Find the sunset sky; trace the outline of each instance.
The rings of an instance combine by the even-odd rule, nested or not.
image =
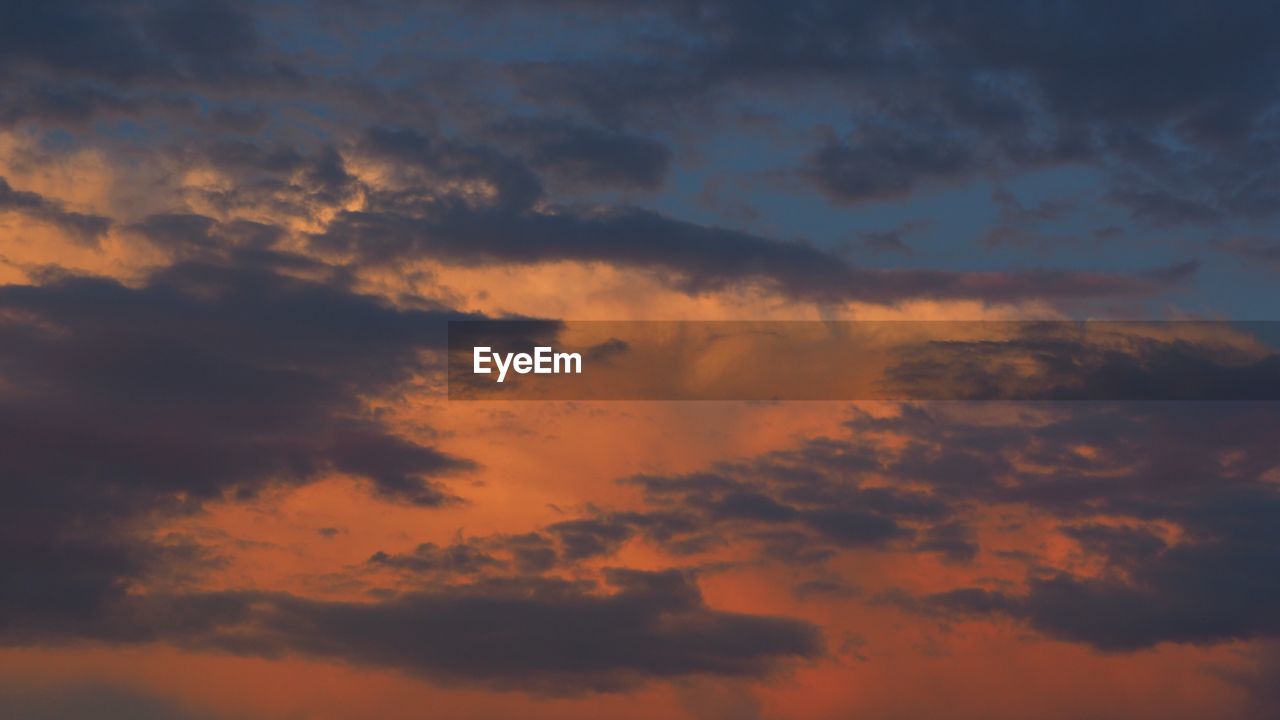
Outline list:
[[[1280,332],[1255,336],[1229,321],[1280,321],[1280,5],[1270,2],[998,2],[755,0],[494,0],[487,2],[49,0],[0,4],[0,718],[97,720],[586,719],[792,720],[1273,719],[1280,713],[1280,402],[1280,383]],[[684,362],[699,383],[728,366],[810,388],[889,367],[907,381],[982,391],[818,400],[450,400],[446,371],[448,321],[516,318],[562,321],[1216,321],[1134,329],[1136,339],[970,337],[860,364],[852,349],[809,370],[614,343],[637,375]],[[1213,401],[1171,402],[1161,392],[1191,385]],[[1043,374],[1069,374],[1073,395]]]

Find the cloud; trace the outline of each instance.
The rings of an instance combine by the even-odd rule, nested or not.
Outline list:
[[[1280,693],[1277,689],[1280,678],[1280,644],[1273,641],[1260,644],[1256,647],[1246,651],[1246,655],[1255,663],[1253,667],[1244,669],[1226,667],[1214,668],[1214,672],[1229,682],[1245,690],[1249,696],[1249,703],[1252,714],[1247,717],[1262,720],[1274,714],[1276,708],[1280,706]]]
[[[906,242],[904,237],[921,228],[919,223],[908,222],[888,230],[863,232],[859,234],[864,249],[874,255],[896,254],[908,257],[915,255],[913,249]]]
[[[412,553],[392,555],[379,551],[368,560],[372,564],[420,574],[433,573],[469,575],[500,564],[498,560],[491,555],[468,544],[459,542],[443,548],[433,543],[425,543],[418,546]]]
[[[5,529],[0,568],[25,582],[0,591],[4,636],[38,640],[38,628],[91,626],[98,610],[121,599],[134,583],[174,564],[206,562],[199,549],[138,540],[134,526],[155,514],[188,514],[210,501],[229,497],[250,498],[270,485],[306,483],[335,472],[365,478],[373,493],[385,500],[434,507],[457,500],[436,478],[472,467],[473,463],[395,434],[362,407],[362,398],[378,396],[422,370],[425,354],[443,345],[445,319],[460,316],[447,310],[397,310],[378,299],[353,293],[335,280],[307,280],[279,273],[259,254],[259,264],[192,262],[165,268],[134,288],[100,278],[63,275],[46,278],[44,285],[0,287],[0,341],[8,350],[0,360],[0,514]]]
[[[1048,636],[1089,645],[1103,651],[1133,651],[1165,643],[1211,644],[1244,639],[1276,637],[1280,630],[1273,608],[1280,595],[1280,583],[1268,569],[1280,560],[1280,547],[1273,544],[1262,546],[1215,540],[1170,548],[1129,569],[1130,579],[1081,577],[1063,573],[1028,580],[1025,595],[971,589],[953,590],[908,602],[908,606],[963,615],[1006,615],[1025,622]],[[1260,498],[1273,505],[1275,498]]]
[[[10,286],[0,289],[0,309],[9,314],[2,333],[20,349],[6,355],[0,371],[12,388],[5,401],[11,412],[30,411],[25,433],[65,433],[84,450],[67,461],[94,463],[96,445],[108,429],[117,446],[112,463],[133,482],[166,482],[166,463],[196,496],[207,496],[235,483],[256,483],[263,475],[306,476],[325,465],[371,475],[387,494],[413,497],[416,472],[429,474],[467,465],[387,433],[377,422],[360,417],[358,395],[385,391],[422,367],[421,352],[443,345],[445,319],[461,317],[445,309],[400,311],[331,282],[295,279],[267,268],[192,262],[166,268],[135,289],[106,280],[69,276],[38,286]],[[159,423],[178,431],[167,448],[164,434],[150,432]],[[88,401],[95,414],[72,411]],[[140,455],[135,462],[127,448],[135,441]],[[422,501],[432,496],[424,484]]]
[[[327,603],[288,598],[268,600],[259,625],[244,636],[212,634],[200,641],[242,652],[296,652],[351,662],[394,667],[444,680],[480,682],[554,692],[621,689],[647,679],[703,674],[752,677],[765,674],[781,661],[816,657],[824,649],[817,629],[801,620],[731,613],[706,608],[694,583],[676,571],[652,572],[618,569],[605,574],[613,591],[605,593],[553,580],[468,585],[422,594],[408,595],[380,603]]]
[[[567,560],[580,560],[596,556],[612,554],[620,545],[632,536],[634,529],[625,519],[615,518],[587,518],[556,523],[546,528],[550,533],[560,539]]]
[[[428,179],[479,181],[487,183],[494,189],[497,206],[505,210],[526,210],[543,195],[543,191],[540,180],[524,163],[487,145],[467,144],[425,135],[415,130],[406,128],[391,129],[375,127],[366,131],[364,141],[365,150],[387,161],[423,172]]]
[[[900,361],[886,372],[890,384],[908,396],[948,399],[1215,401],[1264,401],[1280,399],[1280,356],[1270,350],[1232,344],[1230,340],[1212,337],[1196,339],[1196,324],[1166,326],[1172,337],[1145,337],[1127,332],[1122,324],[1111,328],[1105,323],[1078,331],[1060,326],[1017,325],[1013,338],[971,341],[929,341],[904,349]],[[1241,327],[1244,336],[1251,332],[1247,324]]]
[[[563,540],[578,560],[618,555],[624,543],[641,540],[676,557],[695,557],[725,547],[738,548],[737,561],[818,570],[818,578],[795,585],[797,597],[857,597],[846,580],[830,573],[829,560],[846,553],[926,553],[957,566],[976,562],[982,548],[981,519],[988,510],[1063,520],[1057,532],[1080,551],[1068,565],[1044,551],[1024,556],[1024,576],[995,587],[958,579],[953,587],[922,593],[894,589],[867,595],[869,603],[889,603],[910,612],[960,619],[1010,619],[1047,636],[1112,652],[1128,652],[1166,643],[1207,645],[1280,636],[1273,608],[1280,599],[1280,585],[1269,570],[1280,558],[1280,495],[1272,480],[1280,461],[1270,437],[1277,409],[1270,403],[1023,403],[996,408],[948,404],[905,406],[901,415],[880,417],[854,412],[847,437],[809,439],[794,447],[681,475],[640,475],[621,481],[642,491],[645,509],[613,513],[592,509],[583,517],[556,525],[571,529]]]
[[[267,657],[293,654],[403,670],[435,679],[555,692],[622,688],[649,679],[705,674],[757,677],[790,660],[818,657],[823,648],[816,629],[796,619],[726,613],[705,605],[693,577],[677,571],[604,570],[605,584],[557,579],[558,569],[586,578],[631,542],[643,541],[675,558],[694,558],[722,547],[751,548],[742,561],[811,569],[827,583],[796,589],[804,597],[840,595],[846,582],[821,567],[840,553],[928,553],[961,565],[979,557],[981,542],[970,512],[986,506],[1018,507],[1064,519],[1063,535],[1114,570],[1098,577],[1033,565],[1020,586],[992,590],[963,584],[927,595],[901,594],[890,600],[911,611],[1015,619],[1047,635],[1110,650],[1131,650],[1163,642],[1211,643],[1277,634],[1270,610],[1280,595],[1267,570],[1278,561],[1277,492],[1262,479],[1277,465],[1267,404],[1151,404],[1024,406],[1004,423],[969,419],[965,407],[906,406],[898,416],[853,415],[842,437],[812,438],[792,447],[683,474],[634,476],[622,481],[639,492],[642,506],[622,512],[593,508],[527,533],[421,544],[408,552],[379,552],[358,569],[368,577],[395,577],[398,585],[369,601],[335,602],[265,591],[195,593],[162,583],[143,595],[128,590],[169,567],[215,562],[202,548],[139,540],[130,526],[151,513],[188,514],[215,497],[251,497],[273,483],[303,483],[335,471],[361,476],[385,500],[435,506],[452,498],[438,479],[470,463],[396,435],[361,410],[359,398],[386,392],[424,368],[424,357],[441,348],[448,308],[400,309],[350,290],[341,271],[265,249],[202,251],[130,287],[98,278],[50,275],[43,285],[0,288],[6,356],[0,368],[5,390],[0,410],[6,541],[0,563],[28,581],[0,595],[0,636],[9,644],[43,644],[85,639],[114,643],[159,642]],[[1153,521],[1180,527],[1178,543],[1150,534]],[[218,224],[182,221],[177,234],[208,235]],[[1088,519],[1122,518],[1129,530]]]
[[[58,127],[93,131],[93,121],[127,119],[158,127],[168,121],[193,122],[212,98],[232,94],[239,100],[265,89],[277,95],[300,89],[308,82],[295,59],[261,36],[256,9],[238,0],[203,2],[144,2],[57,0],[37,6],[0,9],[0,98],[5,108],[0,114],[0,124],[42,133]]]
[[[1142,563],[1150,561],[1167,548],[1167,543],[1161,536],[1145,528],[1129,526],[1113,526],[1096,523],[1085,523],[1080,525],[1066,526],[1060,528],[1060,532],[1079,543],[1086,554],[1105,558],[1109,563],[1124,568],[1132,568]]]
[[[1273,115],[1280,64],[1274,53],[1274,8],[1250,2],[1214,13],[1185,2],[1167,13],[1161,3],[1143,1],[1121,10],[1097,2],[1068,7],[1040,3],[1012,13],[985,6],[961,13],[943,2],[870,2],[847,7],[815,2],[705,2],[694,12],[684,3],[655,4],[552,2],[524,11],[534,29],[568,16],[620,41],[555,56],[535,52],[497,63],[465,52],[427,56],[408,48],[379,66],[405,88],[426,82],[458,110],[443,113],[423,94],[370,83],[296,49],[341,38],[334,27],[377,27],[390,17],[364,7],[332,2],[316,13],[238,3],[82,3],[65,1],[6,11],[0,41],[10,74],[4,90],[10,122],[78,122],[82,128],[95,116],[147,118],[152,132],[167,134],[196,122],[228,130],[229,113],[269,123],[292,97],[305,96],[331,142],[352,140],[368,124],[421,137],[370,139],[369,146],[425,159],[421,138],[432,137],[429,164],[506,180],[501,194],[512,207],[526,207],[541,186],[485,140],[510,148],[525,163],[570,187],[659,188],[671,164],[668,149],[636,129],[663,126],[670,132],[710,134],[746,96],[764,99],[767,112],[784,111],[777,97],[820,98],[846,126],[828,132],[797,162],[800,174],[835,202],[849,204],[902,196],[918,190],[1056,165],[1087,163],[1108,178],[1107,196],[1140,220],[1159,224],[1216,222],[1225,217],[1271,218],[1277,203]],[[480,28],[498,24],[511,5],[494,5],[481,13],[462,4],[444,2],[438,12],[463,16]],[[383,56],[384,48],[355,44],[359,64]],[[499,103],[467,82],[512,95]],[[644,42],[647,27],[668,41]],[[435,137],[448,126],[453,139]],[[288,25],[295,33],[269,32]]]
[[[181,703],[130,688],[100,683],[89,682],[60,685],[42,683],[22,684],[10,682],[0,686],[0,712],[9,717],[27,720],[62,720],[93,717],[102,720],[214,720],[225,716],[188,707]]]
[[[974,529],[959,522],[932,526],[914,548],[920,551],[936,553],[951,563],[970,563],[977,557],[979,550]]]
[[[920,409],[893,420],[855,419],[860,432],[895,432],[912,438],[895,461],[886,461],[887,472],[904,482],[925,483],[954,502],[1022,507],[1075,521],[1060,529],[1090,559],[1102,561],[1103,572],[1060,566],[1042,557],[1014,590],[967,585],[921,595],[886,595],[881,598],[912,611],[961,617],[1005,617],[1020,621],[1045,635],[1110,651],[1132,651],[1164,643],[1206,644],[1275,637],[1280,631],[1271,608],[1280,598],[1280,585],[1268,569],[1280,559],[1280,534],[1275,531],[1280,495],[1268,479],[1280,460],[1265,430],[1275,422],[1276,409],[1272,403],[1112,403],[1038,406],[1022,423],[972,424]],[[1176,541],[1155,528],[1178,527]],[[1050,415],[1032,420],[1040,410]]]
[[[596,189],[603,187],[644,190],[657,190],[664,180],[671,162],[671,153],[665,145],[651,138],[600,127],[579,124],[559,118],[512,117],[496,124],[490,131],[499,141],[509,143],[520,149],[532,166],[552,175],[573,188]]]
[[[1040,226],[1060,219],[1075,208],[1075,203],[1061,199],[1051,199],[1027,208],[1008,190],[999,189],[992,192],[992,199],[999,208],[999,216],[996,224],[985,233],[983,241],[987,246],[1040,244],[1054,239],[1041,234]]]
[[[1164,292],[1196,272],[1195,263],[1131,275],[1041,270],[967,273],[932,270],[875,270],[855,267],[829,253],[805,243],[779,241],[739,231],[676,220],[651,211],[636,208],[510,212],[473,207],[453,200],[341,213],[323,230],[310,238],[315,250],[353,257],[356,263],[383,265],[409,258],[430,258],[463,265],[520,264],[571,260],[669,272],[668,282],[687,292],[698,293],[757,283],[796,298],[813,301],[860,301],[890,303],[913,298],[973,298],[1001,303],[1042,297],[1061,301],[1097,297],[1140,296]]]
[[[271,64],[258,54],[262,48],[254,19],[239,2],[188,3],[86,3],[64,0],[38,6],[6,8],[2,17],[0,37],[5,60],[14,68],[51,71],[63,77],[79,77],[129,85],[150,82],[179,82],[207,84],[291,77],[293,72]]]
[[[1243,238],[1237,238],[1229,240],[1214,242],[1215,247],[1223,251],[1241,258],[1245,263],[1255,263],[1270,269],[1280,269],[1280,244],[1261,239]]]
[[[694,581],[678,571],[606,570],[608,591],[588,583],[549,579],[490,580],[443,586],[372,602],[320,601],[287,594],[231,592],[178,595],[149,594],[127,597],[79,616],[80,625],[53,627],[27,624],[28,632],[44,631],[43,640],[95,640],[122,643],[164,642],[192,649],[271,658],[292,655],[398,670],[445,683],[463,683],[558,694],[625,690],[648,680],[705,675],[759,678],[787,663],[819,657],[825,650],[821,634],[815,626],[797,619],[716,611],[706,606]],[[6,624],[0,631],[11,641],[15,627]]]
[[[859,595],[859,589],[839,580],[819,579],[813,579],[796,584],[792,589],[793,596],[801,600],[808,600],[816,598],[839,599],[853,598]]]
[[[436,367],[450,308],[418,297],[401,307],[357,290],[356,277],[426,259],[452,266],[596,263],[652,274],[690,295],[758,287],[809,303],[1146,298],[1180,288],[1199,270],[1194,260],[1137,272],[862,268],[770,224],[795,206],[749,196],[746,230],[675,215],[721,145],[749,140],[729,170],[783,166],[833,203],[863,208],[916,193],[1059,167],[1088,168],[1104,196],[1140,223],[1179,227],[1274,218],[1277,190],[1275,7],[1269,4],[1093,3],[958,7],[932,2],[710,2],[550,3],[520,6],[519,41],[480,58],[465,44],[395,42],[412,12],[374,12],[364,3],[253,6],[245,3],[53,2],[0,7],[0,114],[14,167],[71,168],[84,157],[112,169],[111,206],[88,211],[0,181],[0,210],[50,224],[91,246],[110,234],[160,248],[171,264],[125,283],[52,269],[0,292],[0,571],[23,580],[0,589],[0,643],[18,645],[168,643],[195,650],[312,658],[402,671],[440,682],[562,693],[705,675],[751,678],[824,655],[821,632],[802,619],[724,612],[705,601],[690,571],[600,570],[640,542],[670,562],[694,565],[722,552],[743,565],[781,567],[798,598],[859,601],[851,583],[831,573],[845,556],[897,553],[950,564],[935,586],[894,595],[901,608],[957,618],[1002,618],[1050,637],[1110,651],[1276,638],[1277,494],[1274,408],[1260,403],[907,406],[893,416],[854,415],[836,437],[798,439],[793,448],[679,473],[626,478],[638,505],[624,509],[590,507],[524,533],[391,547],[347,572],[380,583],[366,599],[339,602],[264,590],[200,592],[174,576],[221,567],[213,549],[172,538],[144,540],[154,520],[189,517],[214,500],[250,501],[268,489],[350,474],[379,500],[434,509],[460,501],[448,480],[474,463],[395,430],[366,405]],[[1153,342],[1116,354],[1078,346],[1032,397],[1082,399],[1120,387],[1150,399],[1183,388],[1249,400],[1274,387],[1275,363]],[[1028,548],[1022,575],[999,587],[966,576],[993,544],[983,512],[996,508],[1043,518],[1083,566]],[[184,707],[98,688],[31,700],[0,692],[9,714],[180,716]],[[991,347],[966,344],[940,365],[903,367],[903,373],[987,383],[996,398],[1012,379],[964,364]],[[1007,242],[1065,216],[1010,200],[1003,205]],[[509,6],[431,8],[452,32],[454,12],[501,31]],[[564,17],[588,29],[550,52],[526,39]],[[1256,263],[1274,257],[1265,241],[1218,246]],[[870,251],[904,252],[901,233],[865,236]],[[574,204],[604,191],[651,207]],[[1048,347],[1028,342],[1000,360],[1044,360]],[[769,132],[738,135],[768,114]]]
[[[1277,146],[1271,136],[1280,62],[1275,53],[1275,9],[1260,3],[1243,3],[1221,13],[1190,3],[1137,2],[1120,8],[1104,3],[1034,4],[1012,11],[992,5],[962,10],[941,2],[871,2],[854,6],[815,2],[718,2],[699,3],[697,12],[680,3],[593,5],[589,10],[574,1],[548,4],[624,34],[628,26],[663,28],[673,40],[626,53],[515,64],[516,77],[528,96],[545,103],[575,106],[608,124],[647,123],[656,112],[680,118],[701,105],[723,105],[754,93],[819,97],[846,112],[851,128],[845,140],[823,139],[801,167],[815,187],[839,203],[858,203],[993,174],[1087,161],[1112,180],[1112,198],[1143,221],[1203,223],[1232,214],[1268,218],[1275,213]]]
[[[102,216],[69,211],[60,203],[33,192],[14,190],[4,178],[0,176],[0,212],[8,211],[21,213],[35,219],[47,222],[70,234],[74,238],[85,243],[96,244],[111,226],[111,219]]]
[[[841,550],[904,550],[921,529],[940,542],[955,534],[945,526],[929,529],[935,524],[944,522],[956,511],[946,501],[910,490],[876,486],[869,481],[884,460],[872,446],[817,439],[791,451],[781,451],[742,461],[720,463],[709,471],[674,476],[640,475],[620,481],[641,489],[648,504],[666,517],[677,508],[693,516],[681,524],[668,524],[669,533],[647,536],[659,545],[679,552],[682,542],[697,540],[700,544],[695,551],[745,542],[757,545],[762,557],[794,565],[820,564]]]
[[[287,144],[261,144],[238,138],[222,138],[194,148],[182,147],[175,150],[176,159],[185,165],[208,166],[233,179],[230,187],[221,186],[203,192],[212,204],[228,214],[233,210],[261,208],[265,198],[270,208],[278,215],[309,217],[317,209],[345,204],[355,197],[361,185],[348,170],[343,155],[332,145],[297,147]]]
[[[800,619],[723,612],[706,606],[693,577],[678,571],[604,570],[605,584],[555,579],[548,571],[611,555],[633,533],[663,538],[687,529],[661,514],[570,519],[529,534],[420,545],[409,553],[375,553],[358,572],[399,576],[407,588],[367,602],[336,602],[266,591],[194,591],[172,569],[197,574],[222,562],[210,549],[176,540],[148,540],[141,531],[149,518],[190,514],[218,498],[249,499],[270,486],[307,483],[335,472],[364,477],[372,494],[388,501],[434,507],[457,500],[437,478],[468,469],[473,463],[398,435],[362,407],[362,399],[386,393],[422,371],[443,348],[445,320],[464,316],[444,308],[401,309],[352,290],[334,269],[264,249],[223,249],[163,268],[134,287],[99,278],[52,274],[41,285],[0,287],[0,340],[12,349],[0,362],[0,470],[7,479],[0,492],[5,541],[0,548],[0,569],[25,581],[0,592],[0,644],[44,646],[86,641],[119,644],[164,643],[197,650],[270,657],[294,655],[400,670],[432,679],[559,693],[624,689],[651,679],[704,675],[759,677],[787,662],[817,657],[824,651],[819,630]],[[154,221],[138,231],[189,239],[220,231],[218,224],[183,217]]]
[[[973,154],[973,142],[967,138],[947,137],[945,129],[925,130],[884,125],[869,124],[854,133],[844,142],[832,138],[813,154],[806,174],[822,192],[838,202],[850,204],[905,195],[922,185],[958,180],[972,174],[983,161]]]
[[[58,3],[40,10],[10,11],[12,74],[3,87],[12,121],[36,138],[62,122],[79,122],[45,150],[52,157],[85,145],[105,152],[119,169],[143,165],[188,184],[153,217],[190,215],[308,229],[316,251],[340,251],[361,265],[427,257],[460,263],[599,262],[661,274],[669,284],[694,294],[755,285],[807,302],[967,299],[1000,302],[1144,298],[1177,289],[1195,269],[1194,262],[1130,273],[1062,271],[1022,267],[984,272],[870,269],[852,265],[819,245],[775,239],[782,232],[728,229],[669,215],[670,198],[639,197],[652,208],[574,206],[571,201],[603,191],[660,191],[699,158],[676,158],[662,139],[701,142],[746,115],[791,114],[775,93],[824,98],[848,124],[821,133],[816,147],[798,151],[786,133],[770,136],[761,156],[799,164],[798,175],[839,203],[877,202],[913,192],[1064,163],[1087,163],[1110,177],[1109,196],[1143,218],[1197,222],[1238,212],[1261,218],[1274,205],[1264,109],[1246,100],[1234,75],[1201,84],[1202,103],[1178,93],[1123,52],[1126,32],[1183,68],[1185,62],[1136,18],[1121,12],[1095,50],[1150,86],[1136,94],[1101,87],[1094,74],[1062,69],[1080,50],[1058,29],[1085,25],[1106,8],[1037,8],[1013,14],[975,11],[988,25],[934,3],[866,3],[850,9],[819,3],[707,3],[696,13],[676,2],[650,5],[550,3],[528,11],[534,28],[562,12],[629,40],[638,26],[667,30],[670,43],[630,43],[626,57],[610,44],[550,58],[532,49],[517,60],[488,61],[456,47],[426,59],[415,47],[393,55],[334,30],[378,27],[392,16],[336,2],[305,16],[287,5]],[[1227,48],[1261,62],[1250,70],[1250,88],[1270,87],[1264,40],[1247,12],[1234,10],[1210,23],[1196,22],[1197,9],[1168,18],[1168,36],[1196,40],[1194,31],[1212,26],[1212,38],[1189,44],[1203,52]],[[485,27],[500,23],[505,5],[483,12],[448,3],[434,11]],[[104,232],[106,217],[63,215],[60,221],[92,237]],[[909,253],[900,239],[867,237],[872,252]],[[346,61],[381,68],[378,83],[342,70]],[[1243,48],[1222,41],[1217,22],[1247,31]],[[988,24],[1041,41],[1028,44],[989,36]],[[308,54],[307,49],[352,43],[350,55]],[[1214,212],[1178,215],[1171,197]],[[151,217],[121,218],[121,226],[144,230]],[[1257,133],[1214,131],[1238,120]],[[757,97],[760,110],[740,111],[743,97]],[[1096,91],[1112,101],[1079,102]],[[1208,71],[1225,72],[1215,57]]]

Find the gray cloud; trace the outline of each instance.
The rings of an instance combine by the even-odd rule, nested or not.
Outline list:
[[[1045,298],[1062,301],[1092,298],[1157,294],[1177,285],[1196,271],[1196,262],[1132,275],[1038,270],[976,273],[923,270],[878,270],[859,268],[809,244],[778,241],[739,231],[684,222],[642,209],[612,209],[596,211],[514,212],[476,208],[454,200],[340,213],[325,230],[311,237],[312,246],[321,251],[355,255],[356,263],[385,264],[412,257],[434,258],[458,264],[529,263],[563,260],[596,261],[669,273],[667,281],[690,293],[712,291],[736,284],[759,283],[800,299],[819,301],[859,300],[888,303],[913,298],[977,298],[995,302]]]
[[[102,216],[69,211],[60,203],[33,192],[13,189],[4,178],[0,176],[0,212],[9,211],[21,213],[36,219],[48,222],[71,234],[75,238],[87,243],[96,243],[107,231],[111,225],[111,219]]]
[[[579,124],[559,118],[512,117],[498,123],[490,131],[498,141],[512,144],[522,152],[532,166],[548,173],[575,188],[592,189],[603,187],[616,187],[626,189],[655,190],[663,183],[671,161],[671,152],[660,142],[651,138],[601,127]]]
[[[87,718],[102,720],[232,720],[225,716],[199,710],[146,692],[108,684],[87,682],[62,684],[52,684],[8,682],[0,686],[0,712],[7,717],[29,720],[75,720]]]
[[[0,287],[0,340],[7,349],[0,361],[0,516],[4,528],[0,564],[7,576],[25,579],[0,591],[4,637],[38,641],[42,628],[74,629],[93,625],[101,609],[121,600],[131,583],[181,564],[196,569],[213,560],[200,547],[137,539],[134,525],[154,514],[186,514],[214,499],[251,497],[269,485],[304,483],[335,471],[365,478],[379,498],[431,507],[457,500],[436,478],[470,468],[473,463],[396,435],[360,407],[360,397],[380,395],[422,368],[422,353],[442,346],[448,310],[397,310],[377,299],[352,293],[336,280],[305,280],[278,273],[271,262],[298,263],[296,259],[257,254],[252,262],[192,262],[165,268],[136,288],[97,278],[55,275],[41,285]]]
[[[149,594],[120,599],[78,616],[79,624],[40,625],[22,616],[0,626],[0,633],[12,642],[16,621],[44,642],[93,639],[118,643],[164,642],[191,649],[272,658],[295,655],[398,670],[439,681],[559,694],[623,690],[648,680],[703,675],[757,678],[789,662],[815,658],[825,652],[821,633],[809,623],[788,618],[717,611],[706,606],[693,579],[677,571],[653,572],[615,569],[606,571],[607,589],[589,583],[547,579],[498,579],[443,586],[372,602],[326,602],[284,594],[233,592],[180,595]]]
[[[817,188],[842,204],[906,194],[917,189],[996,173],[1085,161],[1104,171],[1114,183],[1111,198],[1145,221],[1206,223],[1228,215],[1273,216],[1276,194],[1274,116],[1280,60],[1276,53],[1275,8],[1263,3],[1241,3],[1220,11],[1192,3],[1136,2],[1120,7],[1103,2],[1031,4],[1014,10],[995,2],[964,8],[933,1],[842,4],[770,1],[632,4],[586,5],[571,1],[546,4],[606,26],[663,26],[681,40],[649,46],[647,52],[516,65],[517,76],[530,96],[548,103],[573,105],[609,123],[646,122],[655,112],[721,102],[739,90],[805,92],[842,103],[852,118],[848,138],[822,142],[803,168]]]

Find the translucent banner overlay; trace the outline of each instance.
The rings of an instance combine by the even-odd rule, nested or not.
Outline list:
[[[451,400],[967,400],[1154,401],[1280,401],[1280,322],[1173,321],[1165,322],[1078,321],[1062,322],[952,321],[667,321],[645,322],[496,320],[449,322],[448,391]]]

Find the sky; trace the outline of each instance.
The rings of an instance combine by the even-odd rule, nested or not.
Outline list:
[[[236,720],[376,718],[998,719],[1273,718],[1280,714],[1280,408],[1270,402],[1081,402],[1033,392],[1016,401],[450,401],[445,370],[448,321],[527,318],[561,321],[1280,320],[1280,7],[1273,3],[660,0],[191,2],[49,0],[0,6],[0,716]],[[1236,400],[1260,382],[1276,397],[1277,357],[1223,322],[1119,344],[1087,334],[1051,347],[1026,339],[997,352],[982,342],[929,348],[907,368],[942,382],[1007,380],[1067,347],[1083,379],[1162,388],[1206,372]]]

